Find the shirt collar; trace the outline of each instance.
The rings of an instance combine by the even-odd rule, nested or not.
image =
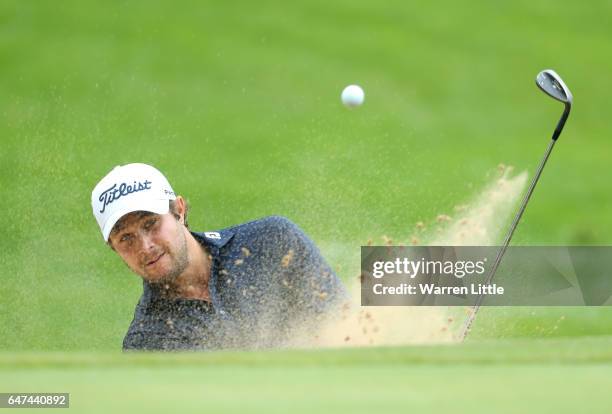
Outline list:
[[[191,232],[195,239],[201,244],[209,246],[213,246],[219,249],[225,245],[231,240],[234,235],[234,231],[227,229],[222,230],[202,232]]]

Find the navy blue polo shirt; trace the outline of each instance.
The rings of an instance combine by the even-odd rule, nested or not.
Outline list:
[[[350,299],[343,285],[325,261],[314,244],[294,223],[283,217],[273,216],[214,232],[191,233],[194,237],[213,258],[209,284],[210,302],[193,299],[171,299],[164,297],[161,286],[144,281],[144,290],[135,310],[134,318],[123,341],[123,350],[168,350],[283,347],[299,336],[314,336],[323,321],[336,313]]]

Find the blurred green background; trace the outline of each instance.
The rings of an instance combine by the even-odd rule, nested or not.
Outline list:
[[[0,253],[3,287],[0,315],[0,350],[118,350],[142,285],[102,241],[90,207],[90,193],[95,183],[115,165],[141,161],[157,166],[191,203],[191,228],[210,231],[271,214],[285,215],[297,223],[315,240],[343,279],[353,278],[358,272],[359,245],[386,235],[397,241],[408,241],[417,221],[429,223],[480,193],[500,162],[533,174],[563,107],[538,91],[533,82],[538,71],[549,67],[559,71],[575,95],[574,109],[514,239],[515,244],[609,244],[612,240],[612,201],[608,172],[612,155],[608,119],[612,61],[609,51],[611,2],[528,1],[516,2],[349,2],[201,2],[99,1],[29,2],[5,1],[0,4],[0,116],[2,206]],[[612,334],[612,313],[607,309],[485,309],[474,337]],[[357,82],[367,91],[365,105],[350,111],[338,101],[343,86]],[[568,317],[558,330],[545,329],[562,314]]]
[[[416,222],[434,223],[436,215],[449,213],[481,192],[500,162],[533,174],[563,107],[538,91],[533,80],[540,69],[554,68],[571,88],[575,98],[574,109],[512,243],[519,244],[595,245],[612,243],[612,198],[609,169],[612,156],[609,121],[609,92],[612,88],[611,2],[531,1],[387,1],[205,2],[99,1],[24,2],[7,0],[0,3],[0,205],[2,296],[0,303],[0,350],[17,359],[22,351],[118,352],[142,285],[103,242],[90,208],[90,193],[95,183],[115,165],[141,161],[157,166],[191,203],[190,226],[195,230],[213,230],[272,214],[285,215],[297,223],[315,240],[344,281],[355,278],[359,267],[359,246],[368,242],[383,243],[383,234],[399,242],[409,241]],[[485,308],[480,315],[471,340],[495,348],[486,338],[500,338],[503,349],[512,349],[515,338],[558,338],[569,351],[591,346],[578,337],[612,334],[612,311],[606,308]],[[599,385],[601,376],[610,378],[609,364],[593,370],[528,373],[547,382],[567,373]],[[366,103],[353,111],[343,107],[338,99],[342,88],[355,82],[366,91]],[[33,379],[9,364],[7,372],[20,384],[42,384],[55,367]],[[355,368],[354,381],[388,374]],[[477,377],[477,370],[453,371],[457,381]],[[324,384],[334,384],[343,372],[332,372]],[[457,347],[455,362],[464,363],[463,348]],[[278,386],[284,379],[275,377],[263,386]],[[610,355],[593,357],[593,361],[610,363]],[[516,345],[530,354],[530,340]]]

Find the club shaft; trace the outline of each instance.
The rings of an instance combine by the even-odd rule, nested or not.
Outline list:
[[[532,180],[529,188],[523,199],[519,209],[514,219],[502,245],[491,268],[485,281],[485,286],[490,284],[500,264],[504,254],[512,238],[514,232],[521,218],[543,170],[559,135],[555,132],[541,161],[534,177]],[[460,340],[463,341],[466,337],[475,319],[484,298],[484,294],[479,294],[465,323],[461,332]],[[559,124],[562,128],[567,116],[564,112],[564,116]]]

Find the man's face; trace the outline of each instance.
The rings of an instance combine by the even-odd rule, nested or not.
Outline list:
[[[186,240],[183,227],[172,214],[162,215],[144,212],[133,212],[123,217],[115,226],[110,235],[109,240],[113,248],[121,257],[131,270],[146,280],[153,283],[171,281],[180,275],[186,268],[188,264],[188,257]]]

